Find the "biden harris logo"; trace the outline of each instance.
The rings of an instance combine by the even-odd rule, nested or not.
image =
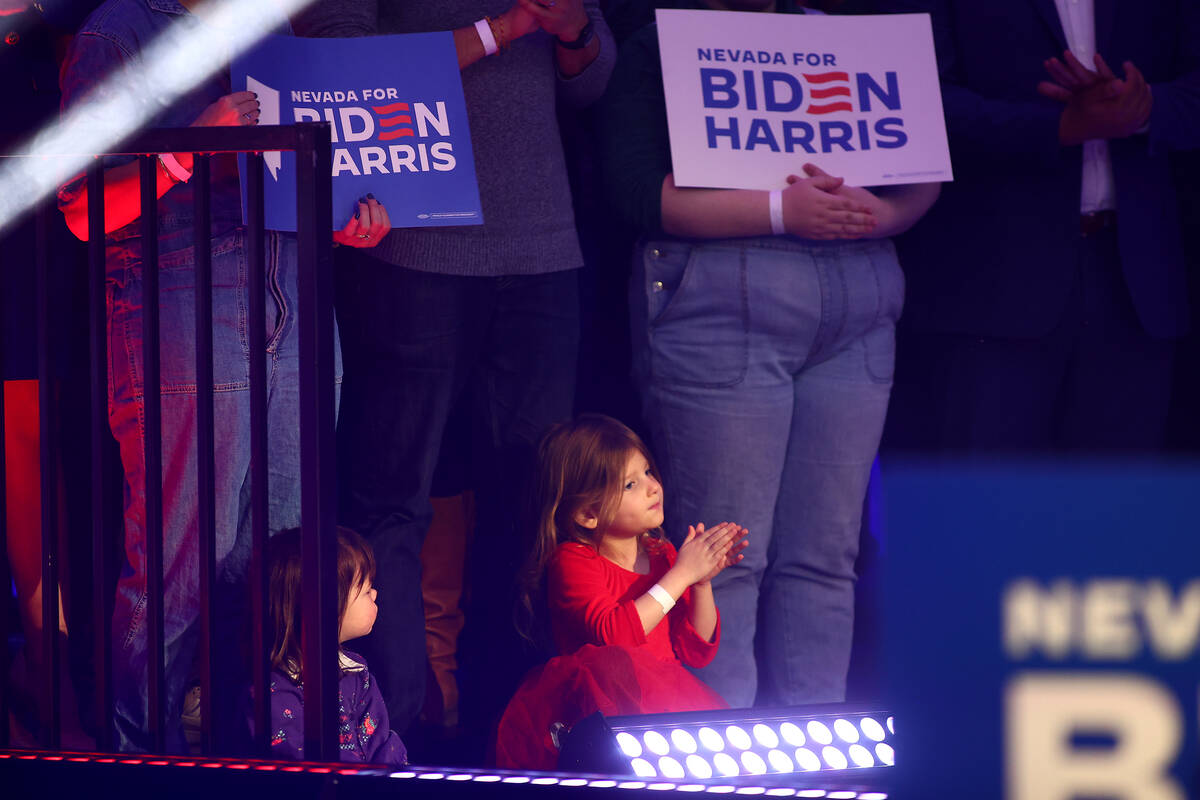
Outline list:
[[[697,48],[702,105],[706,112],[704,119],[708,149],[785,152],[809,154],[903,148],[909,141],[902,114],[900,78],[895,70],[877,74],[839,69],[835,53],[794,53],[716,48]]]
[[[441,100],[421,102],[402,97],[396,87],[349,87],[334,89],[291,89],[286,91],[286,110],[280,108],[285,102],[281,92],[247,75],[247,88],[259,95],[262,124],[280,124],[284,115],[290,116],[289,122],[329,122],[331,129],[333,176],[453,171],[457,166],[451,134],[451,124],[446,102]],[[273,178],[278,181],[279,153],[266,153],[265,162]]]

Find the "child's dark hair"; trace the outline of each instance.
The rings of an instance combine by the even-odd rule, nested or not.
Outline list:
[[[631,450],[644,456],[654,474],[658,475],[652,455],[638,435],[618,420],[599,414],[584,414],[569,422],[556,424],[543,437],[538,448],[532,514],[535,528],[532,547],[521,576],[519,613],[529,619],[534,617],[534,596],[538,591],[545,567],[558,544],[572,541],[596,548],[596,535],[603,532],[613,519],[619,506],[627,461]],[[583,527],[575,518],[582,509],[599,518],[594,530]],[[647,533],[651,540],[663,540],[661,527]],[[527,626],[518,623],[524,634]]]
[[[279,532],[268,541],[268,570],[269,616],[273,631],[270,659],[272,667],[297,679],[302,679],[301,632],[303,586],[301,572],[301,532],[298,527]],[[369,580],[374,581],[376,566],[371,548],[363,538],[351,529],[338,526],[337,533],[338,624],[340,629],[351,591]]]

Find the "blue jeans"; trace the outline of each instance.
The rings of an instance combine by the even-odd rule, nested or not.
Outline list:
[[[199,607],[199,567],[193,255],[189,230],[164,235],[160,240],[160,282],[164,575],[164,612],[167,746],[171,751],[184,748],[178,718],[197,643]],[[125,475],[125,563],[118,582],[113,619],[113,646],[116,744],[121,750],[149,750],[147,682],[148,668],[147,605],[156,599],[147,596],[142,328],[142,268],[136,241],[108,246],[108,309],[110,426],[120,446]],[[236,640],[244,613],[244,582],[249,556],[249,479],[250,457],[248,268],[244,232],[240,229],[213,240],[213,259],[216,552],[218,567],[218,636],[223,642]],[[300,503],[296,257],[295,237],[267,232],[267,351],[270,527],[273,531],[299,524]],[[214,700],[230,703],[238,676],[219,676]]]
[[[690,523],[736,521],[751,531],[744,560],[714,579],[714,594],[722,617],[722,640],[715,661],[697,673],[734,707],[842,701],[851,647],[856,559],[863,502],[888,403],[894,359],[894,326],[903,302],[903,276],[889,240],[826,243],[764,238],[708,242],[652,241],[641,244],[634,265],[631,299],[635,368],[665,485],[667,532],[678,543]]]

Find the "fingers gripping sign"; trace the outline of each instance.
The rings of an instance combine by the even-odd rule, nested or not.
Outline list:
[[[195,127],[222,126],[240,126],[257,124],[261,112],[257,94],[250,91],[238,91],[221,97],[206,108],[191,125]]]
[[[334,232],[333,237],[336,243],[345,246],[360,248],[374,247],[392,230],[386,207],[371,194],[365,196],[359,199],[354,215],[343,228]]]

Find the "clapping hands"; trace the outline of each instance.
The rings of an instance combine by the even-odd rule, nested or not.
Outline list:
[[[742,550],[748,545],[747,536],[749,531],[735,523],[723,522],[708,529],[701,523],[689,527],[687,536],[679,550],[675,567],[683,571],[690,585],[706,585],[725,568],[741,561],[743,557]]]
[[[1143,75],[1131,61],[1123,62],[1125,78],[1119,78],[1098,53],[1094,58],[1095,70],[1089,70],[1068,50],[1061,61],[1055,57],[1043,63],[1052,80],[1039,82],[1038,90],[1042,95],[1065,104],[1060,123],[1060,141],[1066,145],[1076,145],[1088,140],[1125,138],[1138,132],[1147,124],[1153,105],[1153,95]]]

